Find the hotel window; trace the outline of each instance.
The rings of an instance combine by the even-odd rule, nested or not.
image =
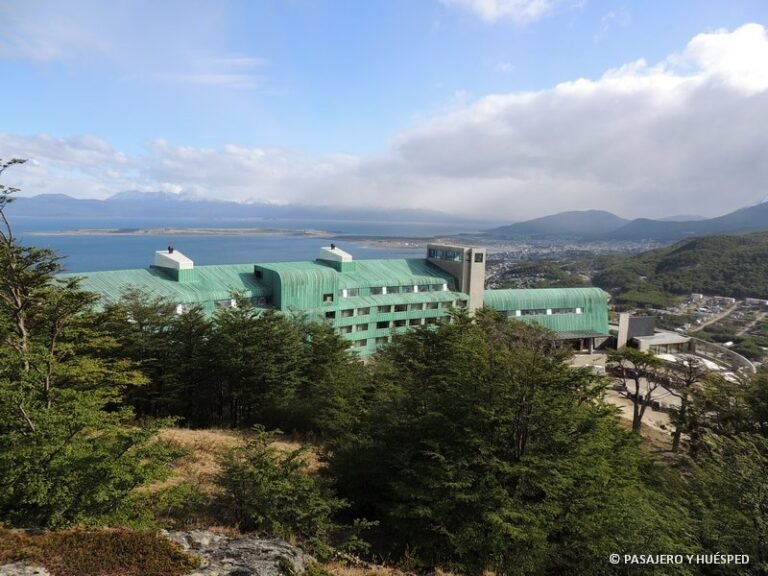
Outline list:
[[[386,293],[389,294],[395,294],[400,293],[400,287],[398,286],[390,286],[386,287]]]
[[[352,332],[352,326],[344,326],[339,328],[339,332],[342,334],[348,334]]]
[[[483,261],[483,253],[477,253],[475,254],[474,255],[474,262],[477,263],[482,263]]]
[[[390,305],[388,306],[379,306],[378,309],[378,313],[388,313],[392,312],[392,306]]]
[[[390,324],[390,322],[388,321],[379,321],[378,323],[377,321],[376,328],[379,329],[388,329]]]
[[[433,325],[437,323],[438,319],[438,318],[435,317],[425,318],[425,324],[428,325]]]
[[[340,296],[343,298],[359,296],[359,288],[347,288],[349,289],[344,289],[340,291]]]
[[[430,285],[426,284],[424,285],[418,285],[418,292],[426,292],[430,291],[431,288]]]
[[[443,285],[441,284],[432,284],[430,285],[429,286],[429,291],[439,291],[443,290]]]
[[[387,344],[389,341],[389,337],[385,336],[381,337],[377,337],[375,340],[376,345],[378,346]]]
[[[335,319],[336,315],[335,311],[330,311],[325,313],[325,318],[328,319]]]
[[[415,286],[411,285],[406,285],[408,286],[402,286],[401,289],[401,293],[414,293],[415,291]]]
[[[397,320],[395,321],[394,322],[394,327],[397,328],[405,327],[406,325],[406,320]]]
[[[333,302],[333,295],[332,293],[328,293],[323,295],[323,302]]]
[[[395,305],[395,312],[403,312],[407,311],[407,305],[403,304],[399,304],[401,305]]]
[[[410,319],[408,323],[409,325],[410,326],[420,326],[422,323],[422,319],[420,318],[416,318],[414,319]]]
[[[436,259],[452,261],[461,261],[462,252],[457,250],[453,250],[441,248],[428,248],[428,258],[432,258]]]
[[[426,304],[426,308],[429,310],[433,310],[438,309],[439,305],[437,302],[430,302]]]
[[[355,331],[359,332],[362,331],[367,331],[369,327],[369,325],[367,324],[359,324],[355,326]]]
[[[357,347],[365,347],[367,344],[367,339],[361,339],[363,340],[358,340],[354,341],[354,346]]]
[[[573,314],[577,313],[577,308],[553,308],[552,310],[552,314]]]
[[[357,311],[356,315],[359,316],[368,315],[370,312],[370,308],[366,308],[368,307],[364,308],[359,308]]]
[[[546,315],[547,313],[547,309],[530,309],[526,310],[521,310],[521,315],[523,316],[540,315]]]
[[[415,303],[409,305],[409,310],[414,311],[419,311],[423,310],[423,303]]]
[[[385,289],[382,287],[371,287],[370,290],[370,294],[373,295],[380,295],[384,293],[383,290]]]
[[[353,315],[354,309],[346,309],[341,311],[341,317],[344,318],[352,317]]]
[[[452,304],[452,302],[442,302],[441,301],[440,306],[442,309],[449,309],[453,307]]]

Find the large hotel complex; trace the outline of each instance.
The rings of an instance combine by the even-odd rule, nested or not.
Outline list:
[[[590,350],[608,337],[607,295],[600,288],[544,289],[484,289],[486,248],[433,244],[428,244],[425,259],[354,260],[350,254],[332,244],[313,261],[231,265],[195,266],[192,260],[174,249],[156,252],[154,265],[142,269],[96,272],[83,275],[82,288],[100,295],[104,302],[116,302],[127,288],[138,288],[152,296],[164,298],[176,304],[179,312],[197,305],[209,314],[221,307],[235,306],[233,294],[237,293],[251,300],[256,307],[277,309],[285,313],[302,313],[313,319],[329,323],[363,356],[369,355],[396,335],[410,328],[433,324],[450,319],[450,310],[465,307],[471,313],[485,306],[499,311],[514,319],[539,324],[554,331],[558,339],[570,341],[578,348]]]

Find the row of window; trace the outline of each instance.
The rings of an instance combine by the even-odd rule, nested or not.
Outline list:
[[[509,317],[534,316],[552,315],[575,314],[582,314],[582,308],[577,307],[575,308],[563,308],[539,309],[506,310],[506,315]]]
[[[442,283],[438,284],[406,285],[381,286],[368,288],[370,295],[379,295],[409,293],[419,293],[443,291],[447,291],[448,287],[447,283]],[[339,297],[342,298],[354,297],[364,295],[364,288],[347,288],[339,291]]]
[[[432,317],[427,318],[421,318],[405,319],[389,321],[379,321],[375,323],[375,329],[379,330],[384,329],[400,328],[436,324],[446,318]],[[373,323],[365,323],[339,327],[338,330],[340,334],[350,334],[356,332],[367,331],[372,328]]]
[[[407,322],[404,320],[392,322],[392,328],[399,328],[423,326],[436,325],[442,323],[452,323],[452,318],[426,318],[424,319],[412,319]],[[372,340],[368,338],[363,338],[361,339],[353,339],[351,344],[355,347],[365,347]],[[376,345],[380,345],[385,344],[391,341],[392,336],[381,336],[374,339]],[[353,331],[341,329],[341,334],[347,334]]]
[[[454,261],[459,262],[462,260],[462,256],[463,252],[459,250],[448,249],[440,248],[428,248],[428,252],[427,254],[428,258],[450,261]]]
[[[428,248],[427,254],[428,258],[437,259],[447,261],[453,261],[458,262],[462,261],[462,256],[463,252],[461,250],[440,248]],[[484,255],[481,251],[474,254],[474,263],[482,263],[484,259]]]
[[[383,314],[395,312],[417,311],[443,309],[449,309],[455,307],[462,307],[466,306],[466,300],[459,300],[455,301],[418,303],[377,306],[375,309],[378,314]],[[344,309],[338,312],[338,318],[344,318],[366,316],[371,313],[371,307]],[[337,318],[337,311],[329,311],[324,314],[327,319],[333,319]]]

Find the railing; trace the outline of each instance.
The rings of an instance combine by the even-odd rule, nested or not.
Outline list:
[[[750,374],[754,374],[756,369],[753,363],[745,357],[730,349],[720,345],[693,337],[691,337],[691,352],[695,354],[711,360],[719,364],[727,366],[734,372],[739,372],[744,371]]]

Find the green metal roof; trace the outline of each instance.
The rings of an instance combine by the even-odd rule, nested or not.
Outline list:
[[[178,282],[171,279],[157,268],[94,272],[79,274],[61,274],[61,278],[82,277],[81,287],[85,290],[98,293],[106,303],[118,301],[123,292],[129,288],[139,288],[154,296],[163,297],[180,304],[191,304],[228,299],[232,291],[244,292],[246,297],[267,296],[271,294],[268,287],[258,282],[253,276],[253,264],[195,266],[197,282]]]
[[[385,260],[355,260],[355,271],[339,272],[330,266],[318,261],[311,261],[259,264],[258,266],[278,273],[284,285],[290,282],[311,283],[332,282],[335,278],[338,282],[338,289],[358,288],[397,285],[411,285],[441,283],[448,283],[451,288],[454,282],[453,276],[422,259],[389,259]]]
[[[601,288],[554,288],[532,289],[508,289],[486,290],[484,294],[484,305],[499,310],[517,310],[547,308],[576,307],[584,307],[588,304],[596,303],[605,304],[609,296]]]

